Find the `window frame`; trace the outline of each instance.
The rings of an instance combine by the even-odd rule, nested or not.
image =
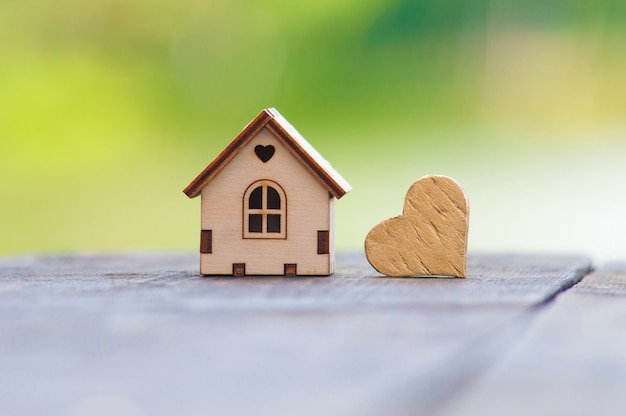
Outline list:
[[[282,187],[275,182],[267,179],[263,179],[253,182],[244,192],[242,204],[243,210],[242,226],[243,224],[242,235],[244,239],[287,239],[287,201],[285,193]],[[261,196],[262,205],[261,209],[249,208],[249,200],[252,192],[262,186],[262,198]],[[267,208],[268,198],[268,187],[273,188],[278,194],[280,198],[280,209],[271,209]],[[267,232],[268,215],[280,215],[280,232]],[[249,215],[262,215],[261,228],[261,232],[249,232]]]

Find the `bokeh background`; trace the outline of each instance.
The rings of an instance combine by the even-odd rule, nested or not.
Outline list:
[[[465,189],[471,202],[470,251],[584,252],[601,261],[626,256],[626,3],[622,0],[474,0],[305,0],[299,1],[175,0],[7,0],[0,2],[0,254],[143,249],[198,250],[199,200],[188,200],[181,191],[262,108],[274,106],[339,170],[355,189],[335,205],[338,249],[360,250],[367,231],[380,220],[400,213],[404,193],[415,179],[430,173],[452,175]]]

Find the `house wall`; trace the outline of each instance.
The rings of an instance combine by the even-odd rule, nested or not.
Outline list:
[[[327,275],[331,273],[334,261],[334,233],[332,227],[333,199],[320,183],[290,151],[287,147],[268,130],[264,128],[251,140],[236,155],[201,192],[201,229],[212,229],[212,254],[201,254],[201,274],[232,274],[232,263],[246,263],[246,275],[262,274],[283,275],[285,263],[296,263],[298,275]],[[286,239],[243,239],[243,202],[245,190],[254,182],[263,179],[274,181],[282,187],[286,196]],[[317,230],[330,230],[331,254],[317,254]],[[276,154],[264,164],[256,155],[253,148],[260,144],[265,146],[274,145]]]

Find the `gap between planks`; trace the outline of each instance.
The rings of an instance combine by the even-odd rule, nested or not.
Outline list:
[[[461,396],[465,389],[487,372],[514,349],[540,316],[559,295],[573,288],[596,270],[591,264],[588,268],[577,271],[573,280],[563,282],[561,287],[542,301],[531,305],[512,320],[501,324],[469,340],[459,347],[457,352],[446,366],[439,362],[433,363],[430,367],[411,376],[400,380],[392,376],[382,381],[373,391],[383,392],[372,401],[364,403],[361,414],[370,415],[387,414],[397,416],[411,416],[417,414],[428,414],[434,416],[446,415],[446,405],[450,398]],[[426,385],[423,380],[429,380]],[[473,359],[467,360],[468,355]]]

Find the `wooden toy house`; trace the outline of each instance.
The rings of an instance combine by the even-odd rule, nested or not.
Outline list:
[[[352,188],[331,166],[276,109],[270,108],[262,111],[183,191],[191,199],[201,194],[201,217],[200,272],[206,275],[287,275],[330,275],[334,267],[334,230],[333,217],[334,199],[341,197]]]

